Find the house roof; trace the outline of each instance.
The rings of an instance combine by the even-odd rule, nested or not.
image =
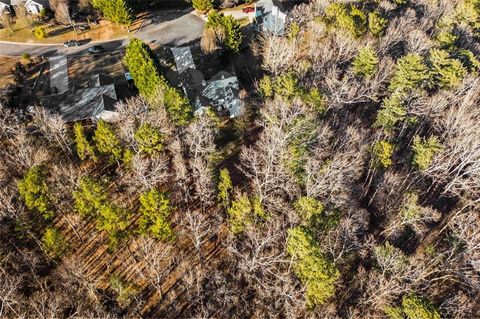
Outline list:
[[[212,78],[207,84],[201,93],[201,97],[203,97],[203,102],[201,98],[199,103],[203,106],[207,106],[210,105],[216,108],[221,108],[228,109],[231,117],[234,117],[242,114],[242,102],[239,98],[239,85],[237,77],[233,76],[227,72],[221,71]]]
[[[73,91],[68,91],[64,93],[47,96],[40,100],[40,104],[47,109],[52,112],[60,114],[64,121],[69,122],[73,122],[98,117],[103,111],[113,111],[117,98],[115,87],[112,83],[108,85],[99,86]]]
[[[11,0],[0,0],[0,3],[6,5],[11,5]]]
[[[97,74],[92,77],[92,82],[91,80],[92,85],[90,85],[96,87],[113,84],[115,82],[113,78],[104,74]]]
[[[174,56],[175,62],[177,67],[177,71],[180,75],[182,73],[189,68],[195,69],[195,66],[191,52],[190,47],[186,46],[187,47],[175,47],[171,48],[171,50]]]

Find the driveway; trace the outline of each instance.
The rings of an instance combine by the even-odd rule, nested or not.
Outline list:
[[[146,20],[141,30],[132,36],[139,38],[148,43],[179,45],[191,42],[201,37],[205,25],[205,21],[192,13],[176,10],[169,10],[160,12],[150,19]],[[25,53],[37,56],[54,56],[61,55],[65,56],[72,55],[86,54],[88,49],[95,45],[102,45],[107,51],[123,50],[130,40],[128,38],[99,42],[85,43],[78,47],[65,48],[61,45],[29,44],[18,43],[0,42],[0,55],[11,56],[19,56]]]
[[[67,91],[69,87],[68,80],[68,62],[66,56],[55,56],[49,57],[50,69],[50,84],[51,88],[56,88],[57,93],[63,93]]]

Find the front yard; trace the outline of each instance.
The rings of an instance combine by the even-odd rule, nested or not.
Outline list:
[[[79,31],[78,35],[76,34],[71,26],[54,25],[50,26],[46,23],[34,22],[35,27],[42,27],[46,29],[47,33],[47,37],[43,39],[37,39],[33,31],[21,22],[17,21],[13,27],[13,34],[9,28],[4,28],[0,30],[0,41],[4,41],[28,43],[45,43],[49,44],[62,43],[70,39],[95,41],[110,40],[124,37],[128,35],[128,32],[125,27],[101,20],[97,25],[90,25],[90,29],[83,31]],[[130,28],[131,33],[137,31],[140,27],[142,23],[142,19],[137,19]]]

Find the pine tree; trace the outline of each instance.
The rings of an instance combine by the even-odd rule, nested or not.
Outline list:
[[[273,90],[271,77],[267,75],[264,75],[260,80],[258,84],[258,89],[259,93],[262,98],[269,98],[273,97]]]
[[[212,8],[213,10],[213,0],[192,0],[192,4],[194,9],[204,13],[210,11]]]
[[[208,15],[208,20],[206,26],[208,28],[215,30],[223,35],[223,43],[226,49],[234,53],[238,53],[241,45],[243,41],[243,35],[241,31],[241,27],[240,23],[231,16],[225,16],[221,13],[213,11]]]
[[[294,259],[294,271],[297,276],[305,287],[305,292],[308,306],[311,307],[325,303],[328,299],[334,295],[335,291],[334,283],[340,277],[340,273],[333,263],[323,255],[319,246],[315,239],[309,230],[303,226],[298,226],[288,231],[287,250],[288,254]]]
[[[417,135],[414,137],[412,149],[414,153],[413,158],[413,166],[420,170],[425,170],[433,163],[434,156],[437,152],[441,151],[442,147],[438,140],[437,136],[432,136],[427,139],[422,138]]]
[[[145,43],[138,39],[134,38],[130,42],[126,49],[125,62],[128,67],[137,87],[142,95],[150,102],[155,102],[160,96],[167,111],[170,117],[175,124],[181,126],[186,125],[192,120],[192,109],[187,98],[182,95],[178,90],[170,86],[166,80],[158,71],[155,55]]]
[[[427,66],[423,62],[423,60],[421,56],[417,54],[407,54],[407,55],[399,59],[397,63],[395,72],[392,79],[390,83],[389,89],[392,91],[400,90],[405,91],[412,90],[421,87],[425,84],[429,77]]]
[[[93,162],[97,160],[93,146],[89,143],[84,133],[83,128],[81,123],[78,122],[74,124],[74,129],[76,148],[77,153],[80,159],[83,160],[87,159],[89,157],[93,159]]]
[[[431,303],[427,300],[423,299],[419,297],[414,294],[405,295],[402,299],[402,309],[404,313],[408,319],[441,319],[440,313],[436,307]]]
[[[45,231],[42,240],[42,244],[43,248],[50,257],[56,259],[60,257],[65,251],[67,247],[64,236],[62,234],[56,227],[48,227]]]
[[[94,139],[97,150],[101,153],[106,155],[110,155],[112,159],[117,161],[122,159],[122,149],[120,141],[113,130],[110,125],[102,120],[97,122],[97,128],[94,135]]]
[[[141,151],[147,153],[148,155],[152,155],[161,151],[163,147],[164,137],[159,131],[159,130],[148,123],[144,123],[138,128],[134,135],[135,140],[138,144]]]
[[[173,209],[168,198],[165,193],[163,193],[155,189],[153,189],[140,195],[140,203],[141,205],[140,210],[141,216],[139,224],[140,232],[150,234],[154,237],[161,240],[172,240],[175,236],[168,220],[169,217],[173,211]]]
[[[134,37],[127,46],[125,56],[125,62],[134,80],[136,86],[144,97],[148,99],[151,99],[157,96],[159,86],[165,83],[164,82],[159,73],[155,60],[153,52],[150,49],[144,42]]]
[[[288,100],[289,100],[301,93],[301,91],[298,85],[298,80],[293,72],[289,72],[283,74],[276,78],[273,84],[273,89],[276,95],[280,96]]]
[[[225,208],[227,208],[230,204],[230,197],[233,189],[233,185],[230,176],[229,172],[227,168],[222,168],[224,169],[221,169],[219,174],[218,191],[218,200],[221,206]]]
[[[131,214],[126,210],[113,204],[105,204],[100,206],[98,213],[96,217],[96,229],[101,230],[108,232],[109,236],[109,243],[110,247],[116,247],[121,239],[125,236],[125,232],[128,227],[130,223]]]
[[[357,38],[361,36],[366,32],[367,28],[367,18],[365,13],[352,4],[353,5],[348,6],[342,3],[338,3],[334,2],[325,8],[325,13],[327,21],[334,29],[337,28],[343,29],[349,32],[353,36]]]
[[[376,12],[370,12],[368,16],[368,27],[370,31],[374,36],[378,37],[384,34],[386,28],[388,24],[388,20],[380,15],[380,13]]]
[[[377,114],[376,120],[373,127],[381,127],[387,130],[393,129],[397,123],[402,121],[406,118],[407,113],[406,109],[404,105],[404,101],[405,95],[399,91],[395,91],[390,97],[384,99],[381,108]]]
[[[431,49],[428,59],[428,63],[430,71],[430,87],[435,88],[451,88],[459,85],[467,72],[460,61],[449,57],[449,53],[447,51],[438,49]]]
[[[368,47],[364,47],[359,50],[359,53],[353,61],[352,66],[354,74],[360,77],[367,78],[371,77],[376,71],[378,63],[378,58],[376,52],[372,48]]]
[[[75,210],[80,214],[84,216],[91,217],[95,217],[102,206],[108,204],[108,198],[106,190],[104,186],[100,183],[95,181],[91,178],[87,176],[83,176],[80,181],[77,190],[73,192],[73,196],[75,203]]]
[[[251,217],[252,210],[252,206],[248,196],[244,195],[239,195],[231,204],[231,206],[227,209],[228,221],[232,233],[237,234],[242,233],[246,226],[252,223],[252,215]]]
[[[375,143],[372,149],[372,162],[374,166],[374,167],[383,168],[385,169],[391,166],[393,162],[392,160],[392,156],[394,151],[394,146],[390,143],[387,141],[382,140]]]
[[[46,219],[51,219],[55,215],[53,211],[50,210],[50,202],[48,194],[48,189],[44,172],[40,166],[32,166],[26,173],[23,178],[18,184],[18,191],[23,201],[28,209],[37,211],[39,213]]]
[[[96,8],[100,10],[105,18],[110,21],[117,24],[129,26],[134,20],[134,15],[131,6],[127,0],[92,0],[92,5]]]

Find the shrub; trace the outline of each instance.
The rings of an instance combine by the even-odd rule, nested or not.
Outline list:
[[[334,283],[340,277],[340,273],[333,263],[322,254],[318,244],[310,232],[304,226],[299,226],[288,230],[287,250],[288,254],[294,259],[294,271],[296,275],[305,287],[305,292],[308,306],[311,307],[325,303],[328,299],[334,295],[335,291]]]
[[[144,123],[138,128],[134,135],[135,140],[138,144],[140,150],[150,155],[157,153],[163,149],[164,136],[158,131],[159,130],[148,123]]]
[[[165,194],[155,189],[153,189],[140,195],[140,203],[141,205],[140,210],[141,216],[139,224],[140,232],[143,233],[147,233],[158,239],[167,241],[174,239],[174,234],[169,222],[168,219],[173,210],[169,200]]]
[[[360,49],[358,54],[352,63],[352,67],[354,74],[360,77],[364,78],[368,78],[373,75],[376,71],[378,63],[378,59],[377,55],[373,49],[369,47],[365,47]]]
[[[392,157],[394,150],[394,145],[386,141],[382,140],[375,143],[372,149],[372,162],[374,167],[386,169],[392,165]]]
[[[43,39],[47,37],[47,32],[45,28],[43,27],[37,27],[34,29],[34,33],[36,37],[36,38],[40,40]]]
[[[439,152],[442,148],[442,147],[438,140],[437,136],[432,136],[427,139],[422,138],[417,135],[414,138],[412,147],[414,152],[413,159],[413,166],[420,170],[425,170],[432,164],[435,153]]]
[[[45,176],[43,169],[39,166],[32,166],[26,173],[23,178],[18,184],[18,190],[21,197],[23,201],[28,209],[38,211],[46,220],[50,219],[54,216],[54,212],[49,209],[50,203],[48,193],[48,189]]]

